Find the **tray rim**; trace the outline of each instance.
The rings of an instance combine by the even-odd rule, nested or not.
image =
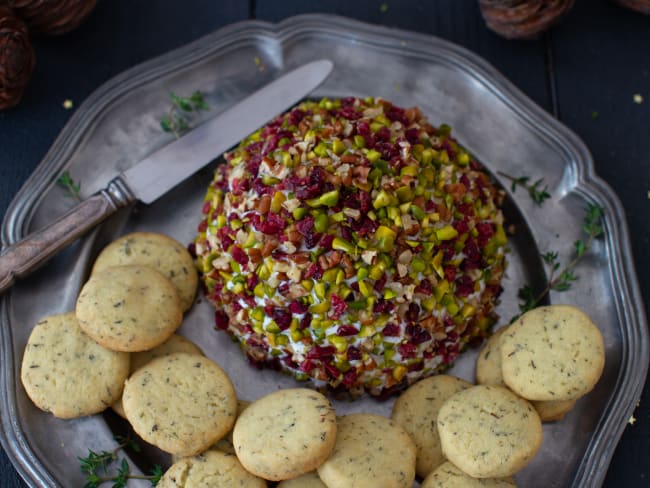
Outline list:
[[[573,171],[572,190],[588,200],[595,201],[605,209],[605,223],[608,248],[615,251],[609,254],[610,276],[620,287],[614,299],[622,339],[620,368],[616,383],[574,476],[572,486],[602,486],[613,453],[644,386],[649,360],[649,337],[644,307],[634,306],[643,303],[634,265],[628,228],[622,204],[609,185],[596,174],[592,157],[587,147],[574,132],[537,105],[483,58],[463,47],[435,36],[364,22],[333,14],[301,14],[275,23],[256,20],[244,20],[227,25],[188,44],[133,67],[112,78],[95,90],[69,119],[42,160],[11,202],[3,219],[0,239],[4,247],[22,238],[47,188],[54,184],[54,177],[65,165],[69,157],[92,129],[93,124],[112,103],[133,89],[169,72],[183,69],[216,52],[257,37],[272,40],[281,46],[285,40],[307,33],[345,33],[388,49],[404,52],[402,42],[408,42],[410,53],[421,57],[442,60],[453,65],[477,79],[494,95],[511,108],[521,120],[570,156],[568,163]],[[11,290],[2,297],[0,313],[1,367],[0,380],[9,394],[2,396],[0,443],[24,480],[43,486],[58,486],[27,444],[16,420],[14,395],[17,369],[11,347],[11,331],[9,319],[11,296]]]

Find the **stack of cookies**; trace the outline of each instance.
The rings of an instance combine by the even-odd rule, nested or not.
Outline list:
[[[542,445],[542,422],[559,420],[572,409],[578,399],[593,389],[602,374],[605,359],[603,339],[599,330],[584,312],[573,306],[560,305],[537,308],[521,316],[515,323],[494,333],[480,353],[476,368],[477,386],[451,376],[442,375],[422,380],[405,391],[394,403],[392,418],[410,434],[417,446],[417,474],[424,479],[422,488],[461,486],[515,486],[512,476],[531,461]]]

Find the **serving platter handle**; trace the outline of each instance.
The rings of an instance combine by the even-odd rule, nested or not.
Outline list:
[[[121,208],[133,203],[135,199],[121,179],[117,177],[104,189],[82,201],[62,216],[47,226],[34,232],[3,250],[0,256],[0,294],[12,286],[16,279],[25,277],[60,251]]]

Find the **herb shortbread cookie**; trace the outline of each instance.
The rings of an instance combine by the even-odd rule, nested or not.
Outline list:
[[[111,351],[99,345],[84,333],[79,326],[73,312],[43,318],[34,327],[27,342],[22,362],[21,379],[27,394],[37,407],[60,418],[72,418],[99,413],[109,406],[121,395],[124,382],[129,372],[129,353]]]
[[[318,476],[317,471],[313,471],[293,479],[283,481],[278,484],[277,488],[328,488]]]
[[[181,456],[190,456],[202,452],[227,434],[232,427],[237,414],[237,401],[232,383],[221,367],[209,358],[193,354],[176,353],[155,359],[135,372],[126,382],[122,399],[126,416],[135,431],[146,441],[169,453]]]
[[[198,283],[198,275],[192,257],[184,246],[174,239],[163,234],[148,232],[136,232],[118,238],[103,249],[95,261],[92,272],[93,274],[109,267],[125,265],[138,265],[152,267],[164,275],[176,286],[184,312],[190,308],[195,297]]]
[[[144,351],[131,353],[131,358],[130,371],[129,375],[152,360],[164,356],[179,352],[184,352],[190,354],[204,355],[202,351],[198,346],[188,339],[178,334],[173,334],[170,338],[155,348]],[[110,407],[121,417],[126,418],[123,407],[121,398]]]
[[[337,434],[336,417],[333,407],[324,395],[311,389],[301,388],[279,390],[259,399],[251,404],[241,412],[233,430],[233,442],[235,451],[243,466],[249,471],[268,480],[276,481],[294,478],[315,469],[325,461],[333,449]]]
[[[501,338],[504,332],[508,330],[508,326],[499,329],[490,337],[478,355],[476,367],[476,377],[477,383],[482,384],[502,386],[507,386],[503,379],[501,353]],[[531,401],[543,422],[549,422],[561,420],[566,414],[572,410],[578,400],[575,399],[571,400]]]
[[[414,442],[402,427],[392,420],[378,415],[358,413],[348,415],[338,418],[338,430],[335,448],[327,461],[318,468],[319,477],[329,487],[364,488],[411,488],[415,479],[416,447]]]
[[[601,376],[605,361],[605,352],[602,334],[586,313],[574,306],[562,305],[554,305],[536,308],[524,314],[510,326],[501,339],[501,354],[503,378],[506,385],[519,395],[529,400],[556,401],[576,399],[591,391]]]
[[[77,300],[75,311],[82,330],[100,344],[112,350],[131,352],[143,351],[158,346],[170,337],[182,323],[182,308],[175,288],[167,278],[154,269],[142,266],[120,266],[106,269],[93,275],[83,287]]]
[[[534,456],[542,445],[542,425],[538,414],[531,404],[504,387],[483,385],[477,385],[462,391],[449,398],[439,411],[437,423],[443,452],[446,458],[470,476],[478,478],[497,478],[511,476],[525,466]]]
[[[268,483],[246,471],[234,455],[214,450],[209,450],[196,456],[184,458],[174,463],[165,473],[156,486],[160,488],[208,488],[223,487],[252,488],[265,488]]]
[[[473,385],[463,380],[449,375],[438,375],[419,381],[411,386],[397,398],[393,407],[391,418],[404,428],[416,444],[417,451],[416,473],[423,478],[445,461],[441,448],[436,424],[438,413],[445,401],[454,394],[468,388]]]
[[[421,488],[511,488],[517,486],[512,478],[474,478],[468,475],[459,469],[449,461],[441,465],[422,481]]]

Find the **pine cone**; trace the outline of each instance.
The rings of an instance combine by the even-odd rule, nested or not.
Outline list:
[[[35,60],[27,28],[24,22],[15,16],[14,12],[8,6],[0,5],[0,111],[9,108],[17,104],[20,100],[34,68]]]
[[[8,0],[8,3],[27,24],[31,31],[52,35],[57,35],[69,32],[77,27],[90,13],[96,5],[96,0]]]
[[[560,20],[573,6],[574,0],[479,0],[480,9],[488,27],[505,38],[534,38]]]
[[[650,0],[614,0],[619,4],[624,7],[646,14],[650,14]]]

